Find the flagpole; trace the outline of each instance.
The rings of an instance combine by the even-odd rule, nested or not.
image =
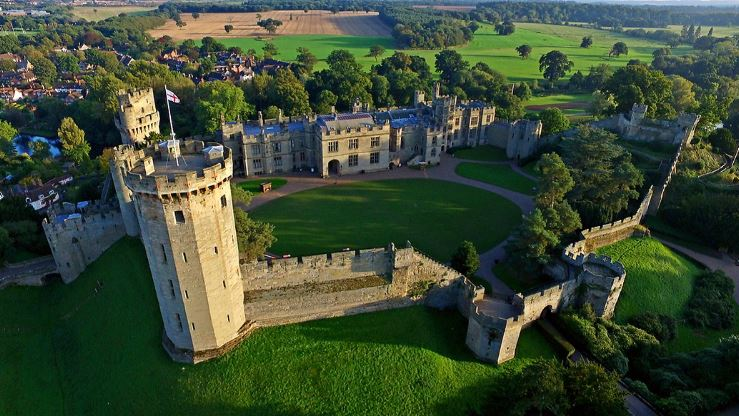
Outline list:
[[[173,127],[171,112],[170,106],[170,102],[168,94],[167,95],[168,90],[165,83],[165,99],[167,104],[168,114],[170,126],[171,133],[170,133],[172,141],[173,140],[175,139],[175,133]]]

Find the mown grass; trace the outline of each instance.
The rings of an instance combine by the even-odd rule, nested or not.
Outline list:
[[[448,261],[456,248],[463,240],[472,240],[479,252],[484,252],[504,240],[520,220],[521,212],[513,203],[495,194],[476,188],[438,180],[410,179],[400,180],[371,181],[321,187],[288,195],[261,206],[250,212],[251,217],[274,224],[277,241],[269,251],[280,254],[303,255],[323,253],[349,248],[354,249],[386,246],[391,242],[403,247],[408,240],[417,248],[440,261]]]
[[[624,264],[627,272],[626,280],[616,309],[615,320],[622,323],[637,314],[647,312],[669,315],[678,320],[678,331],[676,339],[665,344],[669,351],[676,352],[691,351],[714,345],[720,338],[739,332],[739,318],[735,322],[734,328],[725,331],[707,330],[696,330],[688,326],[683,320],[683,314],[692,292],[693,282],[702,269],[690,260],[674,252],[655,239],[649,238],[631,238],[598,250],[599,254],[605,254]]]
[[[553,358],[555,352],[540,332],[525,330],[519,343],[518,358],[500,367],[477,362],[464,344],[467,322],[460,314],[417,307],[257,330],[231,353],[213,361],[193,366],[172,363],[161,347],[161,320],[143,248],[139,240],[125,239],[117,243],[70,285],[57,284],[47,287],[11,287],[0,291],[0,362],[0,415],[116,414],[192,414],[307,415],[330,414],[398,415],[417,414],[462,415],[482,404],[487,390],[503,385],[514,372],[524,371],[534,357]],[[98,280],[104,285],[100,291],[94,292]]]
[[[520,193],[530,195],[535,195],[535,190],[536,182],[516,172],[509,166],[505,164],[498,165],[496,164],[485,164],[465,162],[458,165],[455,170],[458,175],[465,177],[505,188]]]
[[[259,178],[261,179],[243,181],[237,183],[237,186],[241,188],[246,191],[256,194],[261,193],[261,184],[267,182],[271,182],[273,191],[278,189],[286,184],[287,184],[287,179],[281,178]]]
[[[450,48],[458,51],[469,63],[484,62],[505,75],[512,81],[522,81],[543,80],[538,68],[538,60],[540,56],[552,50],[559,50],[565,53],[575,64],[573,71],[580,70],[586,72],[590,67],[603,63],[616,67],[625,66],[632,58],[651,63],[653,50],[665,46],[658,42],[628,37],[608,31],[586,28],[530,23],[516,23],[517,28],[515,33],[509,36],[501,36],[495,33],[493,26],[485,24],[476,32],[473,41],[466,45]],[[389,56],[396,50],[392,37],[366,37],[346,35],[279,35],[270,40],[279,48],[279,53],[275,58],[289,61],[295,59],[297,46],[306,46],[321,60],[315,68],[319,70],[326,67],[325,59],[332,50],[339,49],[348,49],[367,70],[377,63],[375,59],[367,56],[370,47],[375,44],[381,44],[386,50],[384,57]],[[245,49],[253,48],[260,52],[264,42],[253,38],[230,38],[218,40],[229,46],[239,46]],[[612,46],[617,41],[624,41],[629,46],[629,55],[616,58],[607,56]],[[440,50],[403,50],[406,54],[423,56],[434,71],[435,56]],[[521,59],[514,49],[521,44],[529,44],[534,49],[529,59]],[[588,35],[593,36],[594,44],[590,49],[579,48],[582,37]],[[693,51],[688,45],[672,49],[673,56]]]
[[[505,149],[498,148],[490,145],[483,145],[472,148],[466,148],[455,150],[453,151],[454,157],[461,159],[481,161],[504,161],[508,160]]]

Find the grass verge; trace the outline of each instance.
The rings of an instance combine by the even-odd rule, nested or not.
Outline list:
[[[527,195],[535,195],[535,190],[536,182],[515,172],[509,165],[497,165],[463,162],[456,167],[456,173],[461,176],[494,185]]]

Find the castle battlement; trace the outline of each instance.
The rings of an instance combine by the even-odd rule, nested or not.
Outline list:
[[[153,133],[159,133],[160,115],[155,106],[154,97],[152,88],[137,90],[119,90],[117,99],[119,104],[118,113],[114,119],[115,124],[121,134],[122,142],[126,144],[143,143],[147,137]]]

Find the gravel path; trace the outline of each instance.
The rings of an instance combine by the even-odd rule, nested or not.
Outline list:
[[[325,186],[350,183],[359,181],[401,179],[433,179],[447,181],[470,186],[497,194],[509,200],[518,206],[524,215],[532,211],[534,206],[532,197],[497,186],[462,177],[456,174],[455,170],[458,164],[464,162],[470,162],[488,164],[508,164],[517,172],[532,179],[536,179],[516,166],[514,162],[486,162],[458,159],[442,153],[441,164],[437,166],[422,170],[411,169],[406,167],[397,168],[392,170],[364,174],[327,178],[322,178],[309,174],[284,175],[288,180],[287,184],[276,190],[263,194],[256,195],[248,207],[242,205],[242,209],[251,210],[276,199],[293,193]],[[505,283],[495,276],[492,269],[495,264],[505,258],[505,248],[507,240],[480,254],[481,263],[478,275],[490,283],[495,293],[505,295],[515,293]],[[236,183],[254,178],[235,179]]]

